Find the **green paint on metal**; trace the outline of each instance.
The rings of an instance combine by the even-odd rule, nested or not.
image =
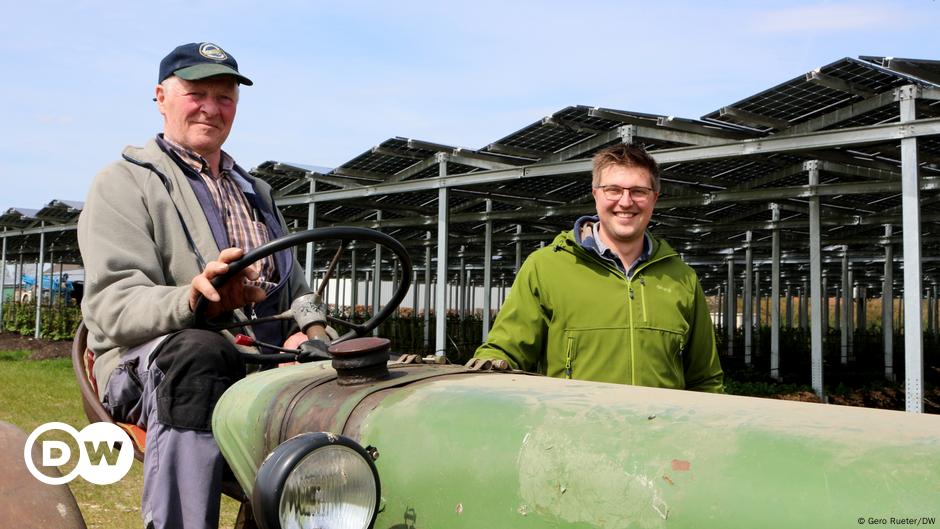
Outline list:
[[[332,401],[333,424],[348,425],[362,444],[377,447],[384,508],[377,519],[376,528],[586,527],[685,528],[770,527],[791,528],[857,526],[858,517],[940,516],[940,417],[875,410],[554,379],[513,374],[460,374],[430,379],[392,365],[402,387],[349,389],[346,398],[333,381],[302,394],[291,419],[290,432],[302,430],[304,413]],[[269,432],[284,415],[286,403],[316,382],[335,375],[329,367],[317,364],[264,372],[238,383],[222,397],[214,418],[217,439],[241,484],[250,492],[254,475],[273,440]]]

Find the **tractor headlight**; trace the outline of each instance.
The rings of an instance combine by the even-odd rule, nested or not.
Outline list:
[[[262,529],[362,529],[371,528],[375,520],[380,492],[379,478],[371,456],[358,443],[344,436],[319,432],[299,435],[279,445],[263,463],[256,478],[251,501],[254,514]]]

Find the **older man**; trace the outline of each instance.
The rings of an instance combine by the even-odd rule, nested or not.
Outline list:
[[[560,233],[551,245],[535,252],[526,259],[485,343],[478,348],[471,363],[494,359],[498,365],[544,373],[548,376],[647,386],[721,392],[723,375],[717,355],[714,334],[705,298],[696,274],[667,243],[646,232],[660,189],[659,169],[654,159],[641,148],[622,144],[601,150],[594,156],[592,189],[597,215],[578,218],[572,231]]]
[[[86,289],[82,307],[89,334],[89,345],[96,354],[94,369],[102,402],[117,420],[136,423],[147,430],[142,516],[147,527],[194,528],[217,527],[221,477],[224,464],[210,430],[211,412],[223,391],[246,373],[245,363],[227,335],[192,328],[198,296],[208,299],[207,317],[243,318],[246,312],[264,316],[286,311],[293,299],[310,291],[291,252],[283,251],[245,270],[216,290],[210,282],[246,251],[287,233],[283,220],[274,206],[271,189],[238,166],[222,147],[230,132],[237,109],[240,85],[252,85],[229,53],[213,43],[193,43],[177,47],[161,61],[154,100],[164,119],[164,130],[142,148],[127,147],[121,158],[97,174],[80,217],[78,235],[86,272]],[[292,329],[289,324],[275,323],[256,326],[254,333],[260,341],[280,343]],[[310,337],[322,337],[325,314],[317,314],[307,332]]]

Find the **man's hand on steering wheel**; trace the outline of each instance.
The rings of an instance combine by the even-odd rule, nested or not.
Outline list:
[[[195,312],[197,302],[200,296],[206,298],[208,305],[205,312],[205,318],[210,319],[222,314],[249,304],[263,301],[267,297],[265,292],[262,288],[246,283],[258,278],[259,273],[255,267],[249,266],[236,274],[217,289],[212,284],[212,280],[228,271],[229,264],[241,258],[245,252],[238,248],[228,248],[221,251],[217,260],[208,263],[202,273],[194,277],[191,283],[189,301],[190,309]]]

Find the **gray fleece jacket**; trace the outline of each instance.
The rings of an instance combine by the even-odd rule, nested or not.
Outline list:
[[[78,224],[78,240],[86,271],[85,290],[82,306],[83,318],[89,330],[88,346],[96,353],[94,372],[101,397],[112,371],[119,365],[123,351],[159,336],[193,326],[193,315],[189,306],[190,281],[202,271],[202,264],[216,259],[221,249],[210,226],[211,212],[205,212],[185,172],[151,139],[143,148],[126,147],[122,160],[105,167],[94,179]],[[271,311],[287,310],[291,300],[309,290],[300,267],[292,256],[282,254],[277,260],[282,283],[269,296]],[[274,207],[269,185],[240,171],[241,176],[255,189],[254,198],[273,221],[268,223],[272,238],[287,231],[283,219]]]

